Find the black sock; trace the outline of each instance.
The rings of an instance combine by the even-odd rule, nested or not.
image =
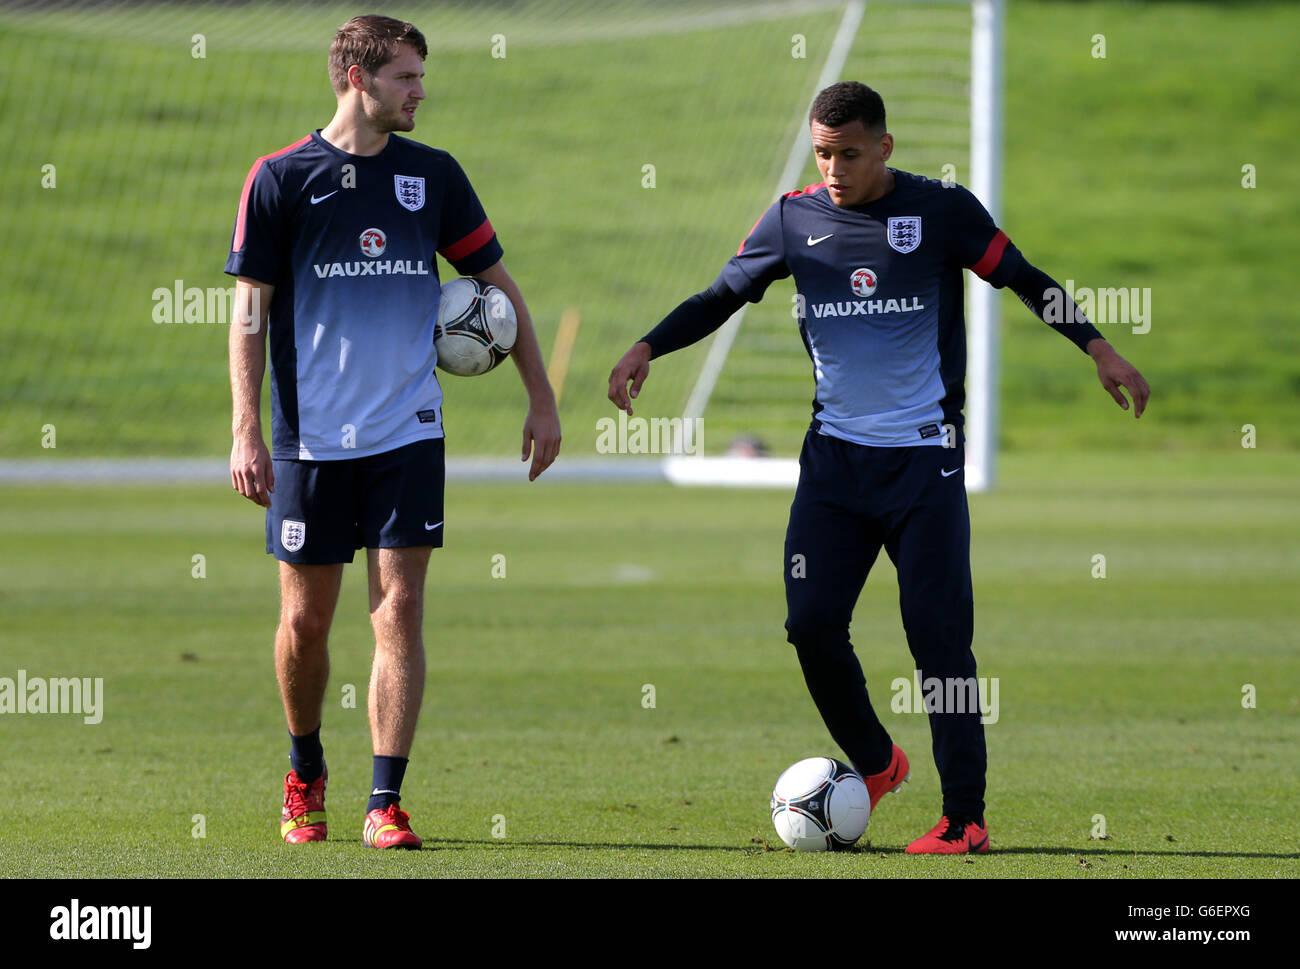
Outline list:
[[[323,749],[320,739],[320,725],[316,729],[305,735],[297,736],[290,733],[292,747],[290,754],[291,766],[303,783],[311,783],[320,777],[324,769]]]
[[[408,758],[380,755],[375,755],[373,759],[372,778],[372,792],[366,807],[366,812],[385,808],[400,801],[400,789],[408,762]]]

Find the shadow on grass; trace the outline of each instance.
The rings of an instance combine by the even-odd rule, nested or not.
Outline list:
[[[796,853],[789,849],[762,844],[736,845],[714,845],[598,842],[483,840],[425,838],[425,847],[446,850],[486,847],[519,849],[538,848],[558,848],[600,850],[694,851],[745,853],[759,855],[769,853]],[[1300,860],[1300,852],[1282,853],[1276,852],[1157,850],[1080,847],[994,847],[991,851],[978,857],[994,857],[1000,855],[1039,855],[1072,856],[1223,858]],[[867,845],[836,854],[855,855],[880,854],[905,855],[905,847]]]
[[[777,852],[787,849],[766,848],[761,844],[739,845],[719,845],[595,842],[539,841],[482,840],[423,838],[426,848],[431,846],[443,850],[482,847],[507,848],[562,848],[598,850],[704,851],[713,851],[761,854],[768,851]]]
[[[1189,858],[1300,859],[1300,853],[1229,851],[1150,850],[1136,849],[1108,848],[1017,847],[1001,848],[994,846],[989,854],[1056,855],[1066,856],[1079,855],[1125,857],[1184,857]],[[891,848],[880,851],[900,852],[904,849]]]

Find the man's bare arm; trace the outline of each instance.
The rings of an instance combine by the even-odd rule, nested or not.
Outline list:
[[[270,455],[263,438],[260,413],[261,389],[267,354],[267,317],[275,286],[241,276],[236,280],[235,297],[229,337],[229,353],[232,396],[232,430],[233,442],[230,465],[232,486],[245,497],[264,507],[270,507],[270,494],[274,489],[274,477]]]
[[[501,260],[474,277],[494,285],[503,291],[514,306],[518,322],[516,341],[511,354],[529,397],[529,408],[523,428],[521,460],[527,460],[531,449],[533,460],[529,472],[529,481],[535,480],[555,459],[560,448],[561,432],[554,394],[548,379],[542,355],[530,315],[518,286],[506,270]]]

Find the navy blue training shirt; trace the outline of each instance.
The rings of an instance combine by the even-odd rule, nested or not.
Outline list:
[[[1024,260],[979,201],[966,188],[892,169],[896,181],[893,191],[860,207],[835,206],[823,182],[782,196],[764,213],[715,282],[751,303],[759,301],[771,282],[794,275],[801,305],[799,330],[813,364],[816,386],[813,412],[823,434],[870,446],[943,445],[943,423],[962,428],[966,347],[962,269],[968,268],[997,288],[1009,284]]]
[[[463,170],[449,153],[391,134],[385,149],[373,156],[350,155],[325,141],[318,131],[254,163],[244,184],[225,272],[275,285],[269,316],[273,458],[331,461],[385,452],[418,440],[442,437],[442,391],[435,374],[434,334],[440,295],[435,254],[440,253],[462,276],[483,272],[502,258],[502,248]]]

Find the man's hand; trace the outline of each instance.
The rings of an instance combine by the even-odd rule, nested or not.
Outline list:
[[[1087,351],[1096,364],[1100,383],[1123,409],[1128,410],[1129,404],[1120,388],[1127,388],[1133,398],[1135,418],[1140,418],[1145,409],[1150,396],[1150,387],[1137,369],[1120,356],[1105,339],[1094,339],[1087,344]]]
[[[271,459],[261,434],[235,437],[231,456],[231,478],[234,489],[253,502],[264,507],[270,508],[270,493],[274,491],[274,477]]]
[[[625,411],[630,417],[633,413],[629,398],[636,398],[643,384],[648,376],[651,353],[651,347],[646,342],[637,342],[627,352],[610,373],[608,398],[620,409]],[[631,381],[630,393],[627,385]]]
[[[529,472],[529,480],[533,481],[551,465],[558,455],[561,441],[560,423],[557,410],[552,402],[549,408],[530,408],[524,422],[521,461],[528,460],[531,448],[533,460]]]

